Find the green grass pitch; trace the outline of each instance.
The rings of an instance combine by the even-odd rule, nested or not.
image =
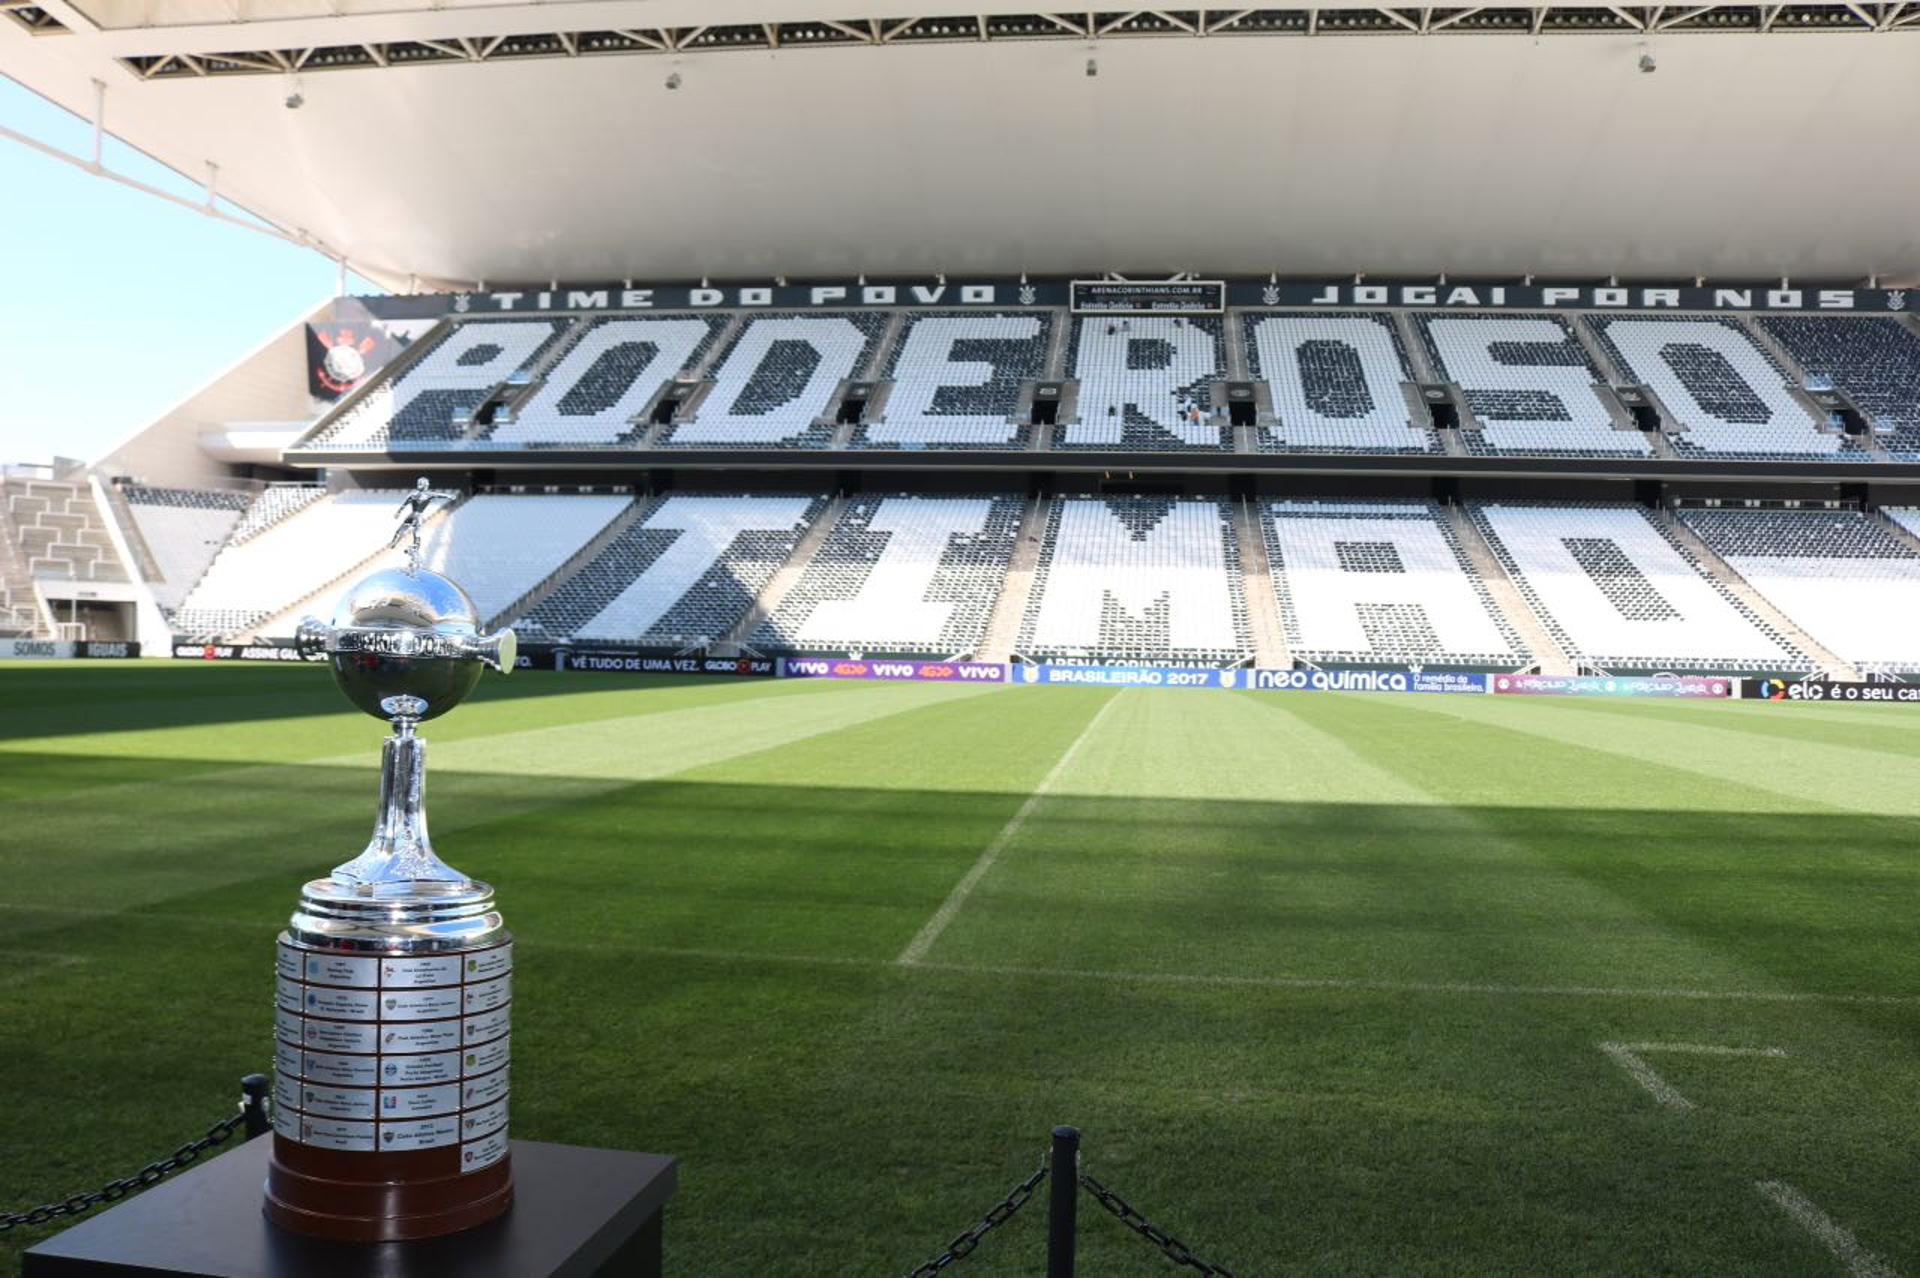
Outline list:
[[[1086,1166],[1207,1257],[1247,1274],[1920,1274],[1920,858],[1915,855],[1920,719],[1895,706],[1622,703],[1522,698],[902,686],[530,674],[486,681],[468,706],[429,727],[433,834],[446,860],[494,884],[517,939],[513,1134],[678,1154],[684,1179],[666,1226],[671,1271],[687,1275],[890,1275],[926,1259],[1039,1162],[1053,1123],[1083,1128]],[[273,939],[303,882],[359,851],[371,826],[380,733],[313,668],[84,663],[0,668],[0,1206],[13,1210],[130,1172],[225,1112],[240,1074],[269,1064]],[[1043,1271],[1044,1205],[1036,1202],[954,1273],[1031,1276]],[[1172,1271],[1089,1202],[1082,1205],[1083,1273],[1106,1276]],[[9,1271],[40,1232],[0,1236],[0,1271]]]

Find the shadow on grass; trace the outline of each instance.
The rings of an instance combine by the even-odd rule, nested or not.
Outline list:
[[[1495,806],[1463,807],[1053,795],[1036,805],[931,957],[937,960],[1180,972],[1650,986],[1716,984],[1716,970],[1783,990],[1913,993],[1920,989],[1920,958],[1908,941],[1920,898],[1910,821],[1866,815]],[[891,959],[913,937],[1030,796],[1026,793],[471,773],[437,771],[428,791],[436,844],[448,862],[502,887],[520,923],[609,944],[631,937],[657,947]],[[301,879],[352,857],[367,840],[376,793],[375,770],[287,763],[247,768],[201,761],[11,752],[0,775],[0,883],[0,902],[46,910],[34,932],[55,926],[59,908],[169,910],[194,897],[203,911],[251,913],[265,884],[278,911]]]
[[[318,663],[251,663],[135,662],[106,664],[83,662],[15,668],[0,662],[0,741],[69,734],[202,726],[352,712],[325,666]],[[484,677],[467,703],[535,699],[616,690],[728,685],[733,681],[693,676],[604,674],[564,675],[549,671],[518,671],[510,678]]]
[[[1583,1004],[1401,1003],[1362,995],[1001,979],[988,972],[902,970],[889,963],[1029,796],[1022,793],[444,773],[432,781],[435,839],[449,861],[494,883],[521,942],[513,1128],[525,1136],[668,1150],[687,1159],[672,1231],[687,1266],[703,1274],[897,1272],[927,1254],[1032,1166],[1048,1123],[1072,1118],[1092,1133],[1089,1165],[1189,1239],[1245,1272],[1528,1273],[1549,1255],[1556,1272],[1805,1272],[1817,1255],[1748,1197],[1756,1174],[1824,1173],[1844,1190],[1848,1223],[1891,1254],[1908,1207],[1897,1164],[1909,1153],[1866,1121],[1793,1144],[1787,1171],[1753,1166],[1781,1129],[1774,1113],[1721,1112],[1679,1126],[1647,1106],[1591,1046],[1608,1011]],[[1054,940],[1115,967],[1196,972],[1337,963],[1355,977],[1395,960],[1526,962],[1582,931],[1624,968],[1644,938],[1603,929],[1624,914],[1797,989],[1899,991],[1917,976],[1908,939],[1920,888],[1907,821],[1869,816],[1057,797],[1039,802],[943,940],[964,964],[1033,963]],[[372,820],[372,771],[273,764],[249,785],[201,777],[204,761],[11,754],[30,796],[0,811],[0,964],[33,953],[31,979],[0,988],[0,1188],[13,1206],[102,1179],[173,1143],[264,1054],[273,934],[302,877],[356,852]],[[1087,1273],[1147,1273],[1152,1254],[1096,1214],[1086,1223]],[[1030,1218],[994,1240],[988,1273],[1038,1272]],[[31,782],[65,776],[129,787],[50,804]],[[849,957],[845,966],[705,961],[698,952]],[[44,908],[23,936],[5,905],[30,888]],[[1829,1026],[1857,1011],[1825,1007],[1772,1012]]]

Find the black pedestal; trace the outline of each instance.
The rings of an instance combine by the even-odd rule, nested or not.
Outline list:
[[[676,1160],[662,1156],[513,1140],[515,1202],[504,1217],[458,1234],[411,1242],[363,1244],[324,1242],[288,1232],[269,1223],[262,1213],[262,1190],[271,1140],[259,1137],[74,1226],[23,1254],[23,1278],[357,1278],[584,1278],[590,1275],[655,1276],[662,1272],[661,1212],[677,1186]]]

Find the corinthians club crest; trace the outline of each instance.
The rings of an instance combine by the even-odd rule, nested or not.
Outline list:
[[[363,335],[350,326],[331,329],[319,328],[313,329],[313,337],[325,351],[314,371],[314,379],[318,386],[337,395],[348,393],[368,372],[367,358],[377,349],[378,339],[370,334]]]
[[[1887,293],[1886,304],[1890,310],[1899,311],[1906,309],[1907,301],[1907,290],[1892,290]]]

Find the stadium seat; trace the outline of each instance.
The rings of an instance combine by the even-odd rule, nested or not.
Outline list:
[[[1523,596],[1570,657],[1609,671],[1650,670],[1773,671],[1811,668],[1809,659],[1751,614],[1723,583],[1682,551],[1639,506],[1492,503],[1475,508],[1471,514]]]
[[[1052,505],[1017,648],[1034,660],[1091,660],[1136,663],[1228,664],[1246,659],[1252,650],[1238,549],[1227,510],[1220,501],[1145,497],[1077,497],[1057,499]]]
[[[1814,416],[1788,393],[1789,375],[1737,325],[1720,317],[1594,318],[1590,325],[1634,381],[1648,386],[1685,429],[1670,436],[1675,451],[1684,456],[1834,458],[1844,449],[1841,435],[1819,433]]]
[[[1133,316],[1124,319],[1082,315],[1073,324],[1067,365],[1079,382],[1078,421],[1061,425],[1055,442],[1058,447],[1162,451],[1231,449],[1231,428],[1211,412],[1211,384],[1226,377],[1222,322],[1216,317]]]
[[[603,641],[673,648],[707,644],[725,635],[746,613],[774,573],[790,556],[801,535],[827,503],[819,497],[674,494],[658,499],[515,625],[529,639]]]
[[[1515,667],[1528,659],[1524,646],[1498,612],[1447,523],[1430,504],[1415,502],[1297,502],[1268,503],[1261,508],[1272,579],[1292,653],[1316,664],[1407,664]]]
[[[367,489],[341,492],[307,503],[303,509],[244,540],[228,542],[178,609],[172,622],[177,633],[197,637],[218,637],[243,634],[253,625],[320,590],[379,552],[393,535],[396,509],[407,492],[397,489]]]
[[[834,392],[842,381],[856,377],[872,359],[890,318],[885,312],[848,312],[833,314],[769,314],[750,318],[713,368],[714,385],[689,422],[672,427],[659,441],[661,447],[699,447],[745,445],[766,448],[822,448],[831,440],[832,426],[822,422],[832,412]]]
[[[1259,431],[1258,448],[1264,452],[1432,452],[1438,447],[1431,431],[1413,424],[1401,386],[1414,378],[1392,318],[1376,313],[1251,313],[1243,318],[1242,329],[1250,373],[1271,388],[1274,422]]]
[[[1545,315],[1467,315],[1419,314],[1417,322],[1436,369],[1444,379],[1458,384],[1481,430],[1462,433],[1468,452],[1487,455],[1523,454],[1596,457],[1652,453],[1652,445],[1637,431],[1618,429],[1594,387],[1606,382],[1560,317]]]
[[[632,422],[664,382],[696,364],[725,326],[721,316],[607,318],[591,324],[547,373],[542,386],[515,414],[513,420],[492,426],[483,436],[494,446],[555,447],[611,446],[629,441],[646,426]]]
[[[749,641],[764,651],[845,651],[947,655],[969,652],[980,643],[1007,571],[1025,501],[1008,497],[939,498],[902,496],[860,498],[850,503],[813,556],[799,582]]]
[[[477,410],[491,390],[538,363],[574,322],[568,318],[533,320],[472,320],[459,324],[418,362],[393,379],[377,385],[312,443],[315,447],[383,449],[398,443],[411,447],[456,445],[464,440],[471,426],[457,415]]]
[[[1702,541],[1782,613],[1824,647],[1851,664],[1893,670],[1920,670],[1920,557],[1876,518],[1851,510],[1686,509],[1679,516]],[[1912,511],[1893,513],[1905,527]]]
[[[1013,421],[1022,383],[1043,376],[1052,329],[1052,311],[1019,313],[936,313],[911,315],[883,375],[893,383],[880,421],[861,425],[852,438],[854,448],[1022,448],[1031,428]]]
[[[228,544],[241,544],[327,495],[325,487],[317,484],[299,483],[274,483],[261,490],[248,507],[228,538]]]
[[[1824,378],[1855,401],[1888,452],[1901,461],[1920,461],[1920,335],[1896,317],[1768,316],[1758,321],[1813,377]]]
[[[472,598],[483,625],[545,581],[633,503],[631,498],[617,494],[475,494],[450,509],[445,517],[429,524],[421,536],[421,564],[458,582]],[[404,548],[393,548],[368,565],[367,571],[405,567]]]
[[[128,484],[120,489],[139,535],[161,576],[150,584],[156,602],[165,614],[172,614],[206,569],[254,501],[250,494],[233,490],[204,490],[152,487]]]

